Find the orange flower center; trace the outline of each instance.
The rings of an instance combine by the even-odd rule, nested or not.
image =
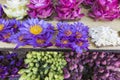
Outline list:
[[[4,25],[2,24],[0,24],[0,31],[2,31],[4,27]]]
[[[17,28],[17,27],[16,23],[13,27],[13,28]]]
[[[83,45],[83,41],[82,43],[81,41],[77,43],[78,46],[82,46]]]
[[[45,40],[41,39],[37,39],[37,41],[36,39],[37,43],[41,44],[45,43]]]
[[[4,39],[5,39],[9,38],[11,34],[9,33],[8,33],[2,37],[4,37]]]
[[[23,41],[23,38],[25,37],[21,36],[19,37],[19,41]]]
[[[76,36],[77,34],[76,38],[78,39],[82,37],[82,34],[78,32],[76,32]]]
[[[65,32],[66,36],[68,36],[72,35],[72,31],[68,30]]]
[[[30,33],[35,34],[33,35],[38,35],[39,34],[43,31],[42,27],[38,25],[35,25],[30,28]]]
[[[67,40],[62,40],[61,42],[64,44],[68,44],[69,41]]]

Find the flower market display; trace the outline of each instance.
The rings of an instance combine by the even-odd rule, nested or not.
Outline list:
[[[91,38],[91,40],[94,44],[95,42],[95,45],[99,47],[104,46],[116,46],[120,45],[120,38],[117,32],[117,31],[114,30],[109,27],[99,26],[101,27],[94,27],[89,29],[89,34]]]
[[[61,23],[61,22],[57,24],[58,31],[59,31],[57,35],[56,42],[56,46],[63,48],[72,48],[72,50],[78,52],[78,53],[82,53],[84,51],[82,50],[87,50],[88,48],[88,27],[81,23],[80,22],[72,24],[65,23]]]
[[[15,34],[19,32],[19,29],[22,25],[21,21],[14,19],[10,19],[9,22],[10,30],[12,30],[13,34]]]
[[[26,69],[22,69],[18,72],[22,75],[21,76],[19,80],[62,80],[64,79],[63,75],[63,71],[62,70],[65,65],[66,65],[66,61],[64,60],[63,51],[62,53],[60,52],[45,52],[39,51],[41,52],[32,51],[34,52],[29,52],[26,57],[25,62],[26,65],[27,63],[27,67]]]
[[[0,53],[0,79],[4,79],[3,80],[11,78],[18,77],[20,76],[18,73],[19,70],[23,68],[25,68],[24,60],[21,58],[22,59],[18,58],[18,54],[16,53],[12,53],[8,54]]]
[[[119,35],[120,25],[119,23],[120,19],[120,0],[9,0],[3,1],[5,0],[0,0],[0,80],[120,80],[120,33]],[[106,49],[103,51],[101,50]],[[118,49],[116,50],[113,49]]]
[[[30,0],[30,3],[27,5],[29,9],[28,11],[28,15],[33,18],[39,18],[37,17],[42,18],[46,18],[51,16],[53,12],[53,7],[52,0]]]
[[[10,18],[23,19],[27,14],[27,7],[26,6],[28,2],[28,0],[6,0],[6,4],[5,4],[2,6],[4,11],[6,15]]]

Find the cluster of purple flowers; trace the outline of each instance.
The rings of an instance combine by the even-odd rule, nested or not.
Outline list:
[[[73,52],[68,53],[70,52],[66,53],[64,53],[66,61],[67,61],[67,66],[63,69],[64,73],[64,76],[65,80],[99,80],[97,79],[102,80],[119,80],[120,78],[120,54],[111,53],[101,52],[88,52],[81,54],[77,54]]]
[[[18,55],[15,53],[7,54],[1,53],[0,56],[0,79],[7,79],[11,77],[11,78],[18,77],[19,76],[18,72],[21,68],[25,68],[25,66],[23,58],[18,58]]]
[[[22,26],[19,27],[19,31],[16,35],[12,35],[9,39],[9,41],[17,44],[16,48],[20,47],[18,46],[32,45],[34,47],[45,47],[52,46],[52,45],[51,41],[54,33],[54,28],[51,24],[44,21],[45,20],[40,20],[36,18],[37,19],[29,19],[22,22]]]
[[[50,42],[53,36],[54,32],[54,27],[50,24],[42,20],[36,19],[29,19],[25,21],[21,22],[17,20],[14,19],[10,20],[0,19],[0,40],[6,42],[10,42],[15,43],[17,44],[16,48],[20,47],[18,46],[33,45],[35,47],[44,47],[52,45],[52,43]]]
[[[85,51],[88,50],[88,45],[89,47],[88,42],[88,27],[83,24],[79,22],[73,24],[69,24],[64,22],[62,24],[61,22],[57,24],[58,32],[56,40],[56,46],[63,48],[71,48],[72,50],[77,52],[78,53],[82,53],[85,49]]]
[[[52,42],[55,31],[53,26],[49,23],[45,22],[47,21],[37,19],[36,17],[35,19],[31,18],[33,19],[28,19],[22,22],[19,21],[14,19],[10,20],[8,20],[0,19],[0,40],[6,42],[10,42],[15,43],[17,44],[16,48],[21,47],[19,46],[32,45],[34,47],[45,47],[52,46],[53,44]],[[59,22],[61,23],[58,23],[58,32],[55,45],[62,48],[71,48],[75,51],[79,53],[84,52],[82,51],[87,50],[88,46],[88,27],[83,24],[79,22],[73,24],[63,23]]]
[[[0,40],[4,42],[9,42],[9,40],[8,40],[10,37],[18,32],[18,29],[21,25],[20,21],[14,20],[10,20],[0,19]]]

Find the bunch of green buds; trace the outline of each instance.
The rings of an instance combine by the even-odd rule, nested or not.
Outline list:
[[[40,52],[32,51],[34,52],[29,52],[26,57],[28,58],[25,59],[25,63],[28,65],[26,69],[21,69],[19,72],[19,74],[21,74],[20,80],[63,80],[64,78],[63,73],[63,69],[66,64],[66,61],[65,60],[62,52]]]

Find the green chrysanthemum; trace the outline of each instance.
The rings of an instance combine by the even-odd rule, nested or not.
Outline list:
[[[63,74],[63,70],[62,70],[65,65],[66,65],[66,61],[64,59],[63,53],[55,52],[30,52],[27,54],[27,58],[25,59],[25,63],[28,64],[27,68],[25,69],[20,70],[19,72],[21,75],[20,80],[62,80],[64,79]]]

